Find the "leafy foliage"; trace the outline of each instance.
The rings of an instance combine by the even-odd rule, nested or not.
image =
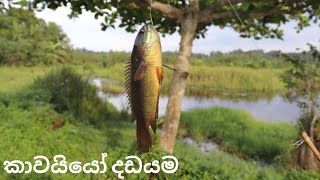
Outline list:
[[[68,39],[59,27],[54,23],[46,24],[44,20],[36,18],[33,12],[28,10],[18,9],[11,8],[4,13],[0,13],[0,64],[5,65],[26,65],[31,66],[37,64],[44,64],[65,63],[71,59],[69,51]]]
[[[318,98],[320,89],[320,53],[315,46],[309,44],[310,50],[309,52],[304,52],[305,54],[309,54],[309,58],[303,60],[299,59],[293,58],[287,55],[284,55],[287,59],[294,66],[288,70],[282,77],[287,86],[291,93],[290,96],[292,100],[296,100],[302,108],[307,110],[309,114],[307,116],[312,119],[316,110],[319,106]]]
[[[280,1],[276,0],[268,1],[256,1],[248,0],[232,1],[234,7],[243,19],[243,22],[250,32],[249,35],[243,26],[239,24],[238,20],[228,2],[224,0],[191,1],[179,0],[160,0],[152,2],[159,4],[153,12],[153,21],[159,32],[163,34],[171,34],[181,30],[181,23],[187,13],[192,13],[199,17],[199,23],[197,24],[196,37],[205,37],[205,33],[210,26],[230,27],[239,32],[242,37],[248,37],[253,34],[258,40],[263,37],[272,38],[281,38],[283,34],[280,25],[287,22],[291,19],[296,19],[298,22],[298,29],[308,26],[311,20],[317,23],[319,15],[319,2],[314,0],[294,1]],[[118,26],[124,28],[129,32],[136,32],[136,26],[146,23],[149,18],[149,13],[148,6],[150,2],[146,0],[132,1],[95,1],[89,2],[85,0],[58,0],[54,1],[48,0],[32,0],[34,9],[41,9],[46,8],[56,9],[61,6],[66,6],[70,7],[72,11],[70,17],[76,17],[84,11],[94,12],[96,20],[100,17],[104,19],[102,26],[102,30],[115,26],[119,22]],[[181,10],[180,16],[176,15],[180,11]],[[173,10],[176,14],[172,15]]]

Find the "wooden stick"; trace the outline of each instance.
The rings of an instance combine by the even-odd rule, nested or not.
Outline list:
[[[320,153],[315,146],[308,135],[307,134],[307,133],[303,131],[301,134],[304,140],[308,145],[312,151],[318,159],[320,162]]]
[[[172,68],[164,64],[162,64],[163,66],[171,70],[176,71],[178,71],[174,68]]]

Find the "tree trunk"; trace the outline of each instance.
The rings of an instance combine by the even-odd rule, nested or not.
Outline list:
[[[176,136],[179,125],[181,110],[182,99],[184,95],[186,85],[186,81],[189,73],[188,70],[189,63],[188,61],[191,55],[192,51],[192,43],[194,38],[198,20],[196,11],[191,10],[183,15],[185,16],[181,21],[181,37],[180,46],[175,66],[176,71],[174,72],[170,87],[169,93],[169,97],[165,115],[164,124],[162,128],[160,140],[160,148],[171,154],[173,152],[175,141]]]
[[[306,169],[311,170],[320,171],[320,162],[311,150],[305,142],[300,149],[298,156],[298,161],[299,165],[302,169]],[[317,129],[316,127],[315,129],[315,123],[318,118],[319,114],[318,113],[313,116],[311,121],[309,122],[308,129],[306,130],[308,135],[309,135],[312,142],[314,143],[318,150],[319,150],[319,146],[318,143],[315,142],[316,138],[316,134],[318,134]]]

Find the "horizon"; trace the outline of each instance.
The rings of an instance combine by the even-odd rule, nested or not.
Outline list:
[[[242,52],[240,53],[248,53],[258,51],[263,51],[261,52],[267,54],[269,53],[279,51],[280,53],[291,54],[295,54],[295,53],[299,54],[303,53],[302,51],[286,52],[280,51],[282,50],[275,50],[265,51],[262,49],[258,49],[246,50],[246,51],[239,49],[235,49],[227,52],[217,51],[212,51],[206,54],[207,53],[196,52],[192,52],[192,54],[206,55],[209,56],[212,54],[210,53],[218,53],[227,54],[236,53],[240,51]],[[84,48],[76,48],[70,47],[75,51],[81,51],[93,53],[109,53],[116,52],[131,53],[131,51],[121,50],[116,50],[98,51],[91,50]],[[167,51],[162,51],[162,53],[178,53],[178,51],[174,51],[166,50]]]

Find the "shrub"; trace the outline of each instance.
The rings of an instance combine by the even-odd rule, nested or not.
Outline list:
[[[74,71],[72,69],[63,67],[63,68],[55,70],[49,73],[45,76],[41,78],[36,79],[34,85],[33,89],[41,89],[42,93],[43,93],[50,97],[48,98],[48,102],[54,105],[54,109],[59,113],[70,112],[74,115],[76,120],[80,122],[85,122],[89,123],[93,125],[97,125],[103,121],[107,119],[113,119],[114,117],[115,108],[109,104],[102,101],[97,95],[96,88]]]

